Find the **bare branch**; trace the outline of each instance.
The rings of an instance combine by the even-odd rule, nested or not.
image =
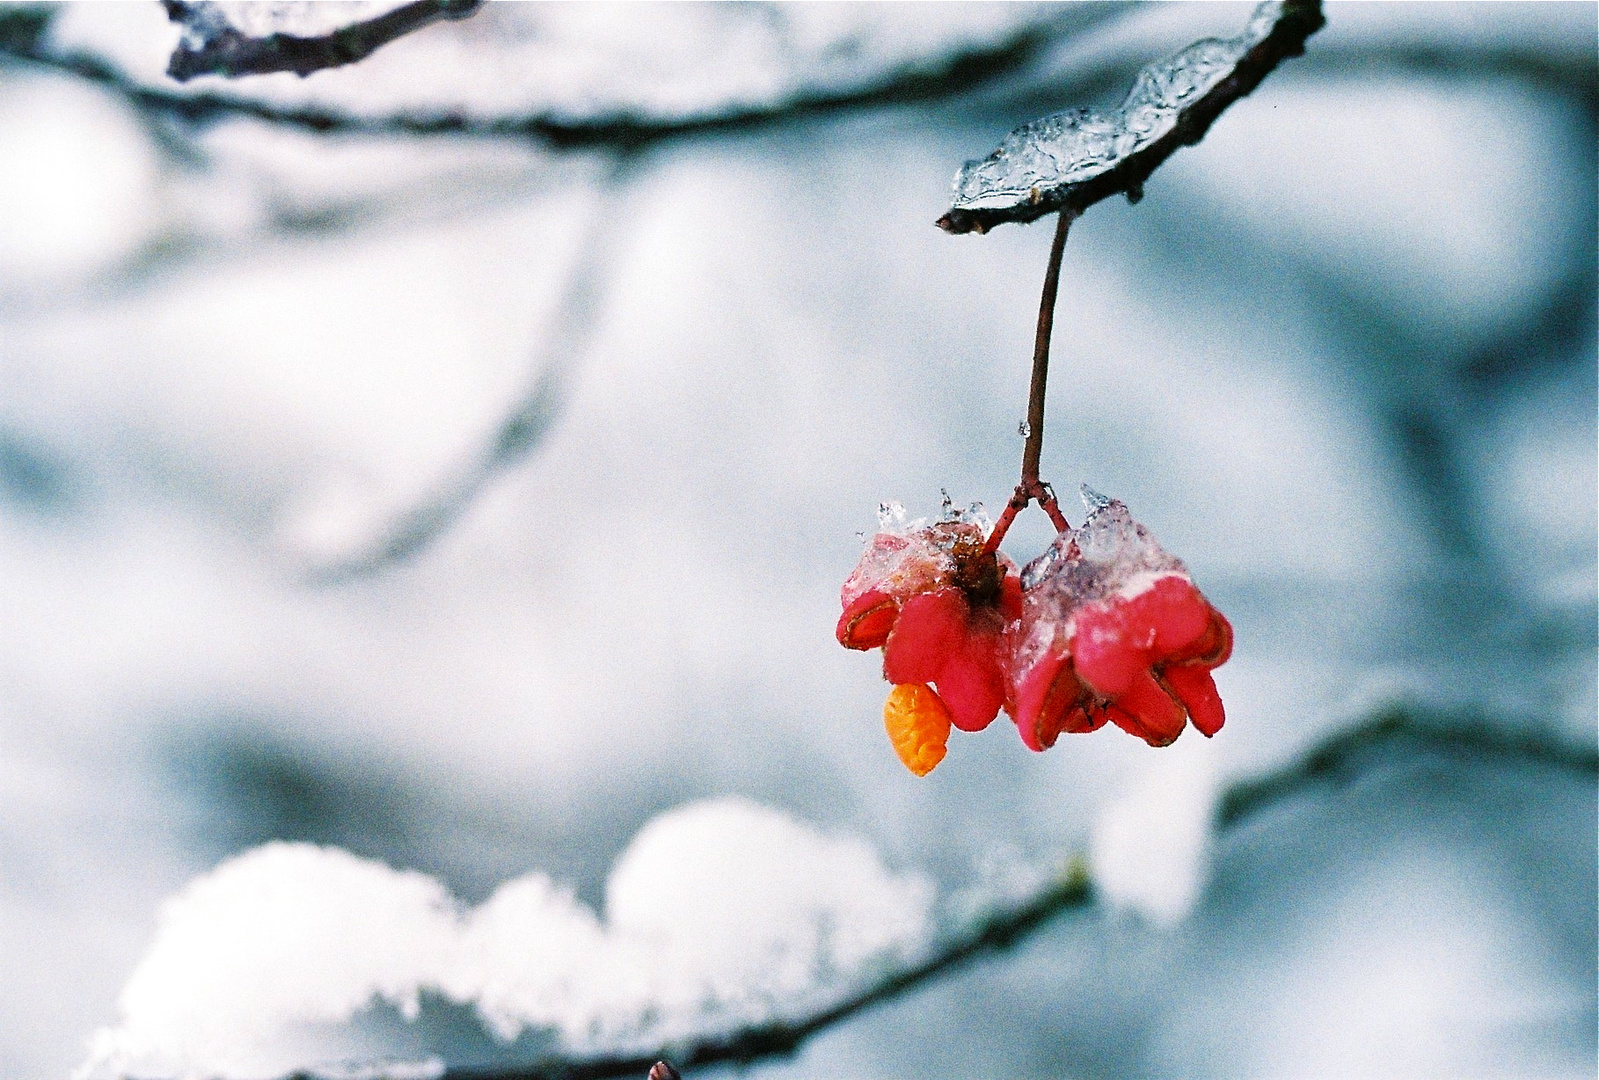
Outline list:
[[[310,577],[315,584],[332,585],[367,577],[420,552],[451,527],[492,480],[524,458],[541,443],[563,411],[576,367],[598,322],[605,281],[614,259],[616,244],[627,232],[628,216],[621,208],[619,194],[635,158],[621,154],[600,187],[598,204],[555,310],[555,322],[538,346],[541,362],[532,365],[538,374],[495,429],[490,443],[458,472],[417,505],[401,514],[370,549],[345,561],[313,570]]]
[[[455,136],[532,141],[556,150],[607,149],[628,151],[695,135],[743,133],[798,120],[899,105],[942,101],[1018,72],[1038,60],[1070,30],[1079,30],[1120,17],[1132,8],[1123,4],[1104,4],[1085,12],[1073,9],[1022,27],[998,42],[963,49],[935,62],[915,62],[887,72],[875,84],[844,91],[812,90],[772,103],[668,119],[623,111],[576,119],[552,113],[480,117],[454,112],[407,111],[377,116],[362,116],[327,107],[278,105],[225,91],[190,93],[146,86],[99,57],[80,53],[58,54],[48,50],[42,33],[0,33],[0,54],[78,77],[106,88],[139,109],[200,125],[238,117],[319,133],[395,136]],[[48,20],[48,12],[29,21]]]
[[[1591,51],[1554,54],[1522,47],[1494,45],[1471,46],[1453,42],[1355,43],[1345,41],[1335,46],[1327,42],[1305,57],[1302,70],[1351,78],[1398,72],[1430,77],[1510,79],[1549,92],[1572,98],[1590,112],[1599,107],[1599,57]]]
[[[233,78],[243,76],[291,71],[303,77],[313,72],[358,62],[386,44],[441,20],[458,20],[476,13],[483,0],[415,0],[368,20],[356,22],[323,35],[305,37],[282,33],[253,38],[231,25],[218,6],[205,0],[162,0],[170,20],[183,26],[185,32],[170,59],[166,74],[180,82],[208,73]]]
[[[1472,757],[1518,761],[1588,776],[1599,774],[1599,753],[1592,747],[1570,745],[1537,730],[1510,731],[1486,722],[1445,724],[1423,723],[1404,710],[1396,709],[1327,739],[1285,767],[1262,776],[1232,784],[1218,801],[1217,828],[1229,829],[1283,801],[1319,788],[1342,786],[1371,771],[1374,751],[1397,746],[1412,750],[1427,749]]]
[[[1078,110],[1037,120],[1012,132],[989,158],[968,163],[957,180],[957,204],[936,223],[950,233],[984,232],[1004,222],[1028,222],[1060,209],[1078,216],[1090,205],[1119,193],[1136,202],[1148,177],[1180,146],[1199,143],[1214,120],[1235,101],[1251,92],[1283,59],[1302,54],[1306,38],[1326,23],[1318,0],[1284,0],[1279,4],[1262,4],[1246,33],[1226,42],[1200,41],[1169,61],[1144,69],[1120,111],[1107,115]],[[1203,68],[1207,85],[1192,101],[1180,102],[1186,76]],[[1167,125],[1162,133],[1147,127],[1152,117]],[[1257,27],[1275,6],[1275,22]],[[1019,176],[1031,177],[1025,184],[1012,182]],[[1040,175],[1031,178],[1035,161]]]

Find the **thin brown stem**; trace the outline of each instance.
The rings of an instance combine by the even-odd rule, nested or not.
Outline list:
[[[1030,497],[1025,491],[1024,486],[1019,485],[995,524],[983,548],[983,554],[992,554],[997,551],[1003,539],[1017,514],[1028,505]]]
[[[1041,484],[1044,493],[1038,497],[1040,505],[1059,532],[1065,532],[1069,526],[1052,492],[1046,484]]]
[[[1064,209],[1059,215],[1046,271],[1037,324],[1026,422],[1027,432],[1022,465],[1022,486],[1028,488],[1028,497],[1037,497],[1031,489],[1038,484],[1044,425],[1049,353],[1064,245],[1075,213]]]
[[[1049,354],[1063,252],[1070,226],[1078,213],[1067,208],[1059,213],[1046,271],[1037,324],[1027,413],[1021,479],[985,544],[984,551],[990,553],[996,551],[1018,513],[1036,499],[1058,530],[1065,531],[1068,525],[1049,487],[1040,478]]]

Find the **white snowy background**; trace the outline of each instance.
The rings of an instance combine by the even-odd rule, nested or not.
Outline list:
[[[627,162],[502,141],[308,135],[246,120],[178,129],[81,80],[0,62],[0,1074],[59,1078],[82,1066],[262,1077],[337,1056],[487,1062],[765,1016],[914,954],[941,928],[1089,852],[1105,904],[752,1071],[775,1077],[1592,1076],[1595,1063],[1595,801],[1591,774],[1428,754],[1286,804],[1221,836],[1209,825],[1219,791],[1394,703],[1593,745],[1595,721],[1595,13],[1592,5],[1329,5],[1327,29],[1153,178],[1142,203],[1097,205],[1073,230],[1063,272],[1044,471],[1063,491],[1082,480],[1125,501],[1235,623],[1238,647],[1217,677],[1230,717],[1222,734],[1157,751],[1110,729],[1031,755],[1002,718],[919,781],[895,760],[881,726],[878,664],[833,642],[837,592],[882,499],[935,513],[940,490],[998,507],[1014,482],[1045,226],[950,238],[933,228],[956,167],[1043,111],[1118,100],[1139,64],[1245,23],[1248,5],[1062,9],[1021,6],[516,6],[429,28],[344,71],[242,80],[232,92],[380,115],[394,108],[679,118],[857,87],[1051,19],[1059,40],[1035,61],[968,94],[668,141]],[[67,5],[50,27],[52,48],[93,52],[155,86],[177,35],[156,4]],[[527,457],[486,481],[438,539],[405,559],[371,562],[410,510],[468,483],[505,417],[542,389],[547,427]],[[1006,545],[1024,559],[1048,537],[1035,511]]]

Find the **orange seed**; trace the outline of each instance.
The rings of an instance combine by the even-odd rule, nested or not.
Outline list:
[[[924,777],[944,758],[952,724],[949,710],[937,693],[925,683],[907,683],[894,686],[885,704],[884,721],[889,737],[900,759],[913,774]]]

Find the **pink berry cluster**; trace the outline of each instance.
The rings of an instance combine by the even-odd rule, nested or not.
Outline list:
[[[919,776],[943,759],[950,730],[980,731],[1003,710],[1014,720],[1024,744],[1037,752],[1050,747],[1062,732],[1090,732],[1110,722],[1158,747],[1174,742],[1189,722],[1208,737],[1224,724],[1224,710],[1210,672],[1228,659],[1233,638],[1230,625],[1193,584],[1182,562],[1166,552],[1120,503],[1083,489],[1091,512],[1080,529],[1064,528],[1047,551],[1021,571],[995,547],[984,525],[972,514],[947,510],[944,521],[906,526],[887,517],[843,587],[837,638],[852,649],[883,648],[884,677],[895,686],[885,707],[885,723],[900,759]]]

